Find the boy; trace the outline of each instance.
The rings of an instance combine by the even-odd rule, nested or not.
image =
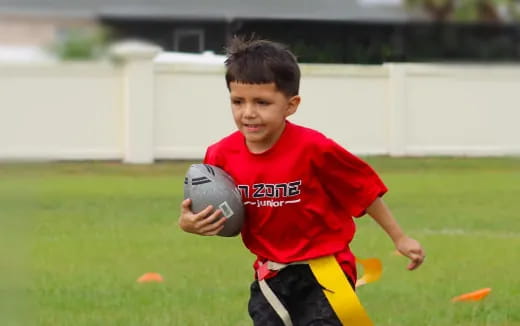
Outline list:
[[[297,111],[300,101],[299,90],[300,72],[295,56],[281,44],[263,40],[245,41],[235,37],[230,45],[226,62],[226,81],[230,94],[232,114],[238,130],[207,149],[204,162],[221,167],[233,177],[242,193],[247,216],[241,233],[244,244],[257,258],[254,264],[257,276],[251,287],[249,313],[255,325],[342,325],[338,306],[328,301],[326,285],[318,283],[319,271],[305,263],[323,257],[332,257],[344,279],[344,287],[353,288],[356,281],[355,258],[348,246],[355,233],[354,217],[360,217],[367,213],[383,228],[400,252],[412,260],[407,269],[416,269],[424,260],[424,251],[419,243],[405,235],[381,198],[387,189],[376,173],[365,163],[319,132],[289,122],[286,118]],[[215,235],[222,229],[225,220],[220,211],[209,207],[197,214],[190,210],[190,198],[182,201],[179,225],[184,231],[202,235]]]

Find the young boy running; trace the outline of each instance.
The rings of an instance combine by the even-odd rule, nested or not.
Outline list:
[[[232,114],[238,130],[208,148],[203,162],[220,167],[231,175],[241,190],[246,211],[246,217],[241,234],[244,244],[257,258],[254,264],[257,276],[250,288],[249,313],[255,325],[341,325],[346,320],[340,311],[347,302],[334,303],[322,278],[334,272],[334,266],[329,269],[317,265],[316,260],[331,258],[345,281],[341,286],[351,292],[357,279],[355,257],[348,246],[356,232],[353,217],[360,217],[367,213],[383,228],[400,252],[411,260],[408,269],[413,270],[422,264],[425,254],[420,244],[404,233],[381,198],[388,189],[371,167],[320,132],[288,122],[287,118],[296,112],[301,100],[299,93],[300,72],[295,56],[281,44],[263,40],[245,41],[235,37],[230,45],[226,62],[226,81],[230,94]],[[184,231],[201,235],[215,235],[222,229],[225,220],[220,211],[209,207],[197,214],[190,210],[191,199],[182,201],[179,225]]]

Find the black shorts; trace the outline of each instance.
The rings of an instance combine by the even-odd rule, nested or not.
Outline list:
[[[294,326],[340,326],[342,325],[329,303],[323,292],[322,286],[318,283],[308,265],[293,265],[287,267],[281,271],[275,277],[265,280],[269,286],[288,311]],[[284,326],[283,322],[261,292],[258,282],[255,280],[250,286],[251,294],[248,309],[255,326]],[[352,282],[349,281],[352,287]]]

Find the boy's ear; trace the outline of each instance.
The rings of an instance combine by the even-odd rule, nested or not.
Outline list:
[[[301,101],[301,97],[298,95],[294,95],[296,96],[291,97],[288,102],[288,105],[286,113],[286,117],[291,115],[295,113],[296,112]]]

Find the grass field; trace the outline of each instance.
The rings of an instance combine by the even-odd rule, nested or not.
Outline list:
[[[248,288],[253,276],[251,266],[253,257],[242,245],[239,238],[202,237],[185,234],[177,228],[178,207],[182,196],[182,179],[189,162],[166,162],[148,166],[132,166],[115,163],[4,164],[0,167],[0,325],[159,325],[228,326],[251,325],[247,312]],[[366,158],[379,172],[391,189],[386,198],[394,213],[407,232],[422,242],[428,254],[426,263],[416,272],[407,272],[405,258],[394,255],[392,244],[370,218],[358,219],[358,233],[351,247],[359,257],[378,257],[383,261],[384,273],[379,281],[359,288],[359,296],[376,325],[399,326],[470,326],[499,325],[520,326],[520,159],[452,159],[448,158],[396,159]],[[482,302],[450,303],[452,296],[489,286],[494,290]],[[160,272],[166,281],[156,284],[137,284],[136,279],[145,272]]]

